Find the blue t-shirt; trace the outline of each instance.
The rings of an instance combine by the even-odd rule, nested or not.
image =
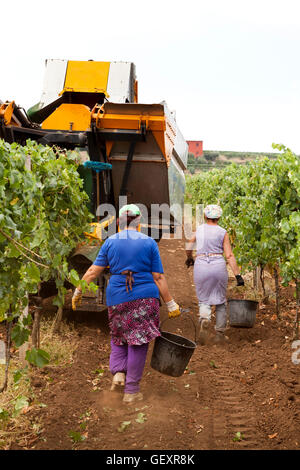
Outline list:
[[[94,263],[93,264],[97,266],[109,266],[111,275],[106,291],[106,302],[108,306],[116,305],[121,303],[143,298],[159,298],[159,291],[153,279],[152,272],[163,273],[163,268],[157,244],[152,238],[142,233],[132,230],[124,230],[108,238],[102,246]],[[119,273],[126,270],[132,270],[134,281],[132,284],[132,290],[126,291],[126,276]]]

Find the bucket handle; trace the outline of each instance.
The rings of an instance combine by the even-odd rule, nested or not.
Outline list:
[[[191,315],[192,314],[187,314],[186,312],[182,312],[181,315],[182,315],[186,314],[193,324],[195,332],[195,344],[197,340],[197,326],[194,321]],[[168,320],[169,320],[168,316],[166,319],[162,321],[159,328],[161,332],[161,329],[164,323]]]

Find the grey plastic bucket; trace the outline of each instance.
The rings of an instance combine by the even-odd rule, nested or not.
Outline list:
[[[189,362],[196,347],[196,343],[182,336],[172,333],[164,331],[161,331],[161,336],[156,338],[155,341],[150,365],[154,369],[163,374],[174,377],[178,377],[183,374]],[[195,337],[196,335],[196,326],[195,328]]]
[[[256,318],[256,314],[258,306],[258,301],[249,300],[229,299],[228,302],[229,324],[232,327],[252,328],[254,326]]]

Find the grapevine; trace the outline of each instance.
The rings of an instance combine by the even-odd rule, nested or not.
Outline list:
[[[17,348],[28,339],[32,320],[30,314],[25,316],[21,315],[28,302],[28,293],[36,293],[40,282],[54,278],[58,292],[53,304],[62,309],[66,292],[64,285],[66,279],[76,286],[81,282],[75,271],[68,272],[68,256],[80,241],[83,233],[92,217],[87,208],[88,197],[82,189],[82,181],[77,171],[80,162],[77,153],[72,151],[64,152],[29,141],[24,147],[15,143],[9,144],[0,139],[0,321],[13,322],[12,338]],[[34,349],[27,352],[27,359],[32,363],[41,362],[41,357],[47,362],[47,357],[42,351]],[[25,165],[29,158],[31,163],[29,170]]]
[[[267,267],[274,273],[275,279],[279,269],[282,284],[286,285],[293,280],[299,287],[300,266],[300,158],[289,149],[281,145],[272,145],[282,153],[275,159],[261,158],[242,166],[234,164],[228,166],[222,170],[217,169],[188,178],[186,194],[187,202],[194,204],[220,204],[223,209],[222,225],[226,228],[233,243],[235,255],[239,264],[247,271],[259,266],[263,269]],[[296,335],[298,335],[299,322],[296,318]]]

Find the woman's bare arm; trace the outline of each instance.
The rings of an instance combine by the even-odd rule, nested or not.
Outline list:
[[[192,238],[187,241],[186,246],[186,254],[188,258],[190,258],[192,257],[193,249],[195,249],[196,235],[196,233]]]
[[[169,291],[169,290],[166,279],[164,275],[164,274],[154,272],[152,273],[154,281],[158,288],[161,296],[164,302],[166,303],[172,300],[173,299]]]
[[[88,284],[98,277],[106,268],[106,267],[101,266],[91,265],[82,278],[82,280],[86,281]],[[81,290],[80,288],[77,289]]]
[[[238,266],[234,255],[231,246],[229,238],[228,233],[226,233],[224,238],[223,245],[224,254],[229,265],[233,272],[235,276],[240,274],[240,270]]]

